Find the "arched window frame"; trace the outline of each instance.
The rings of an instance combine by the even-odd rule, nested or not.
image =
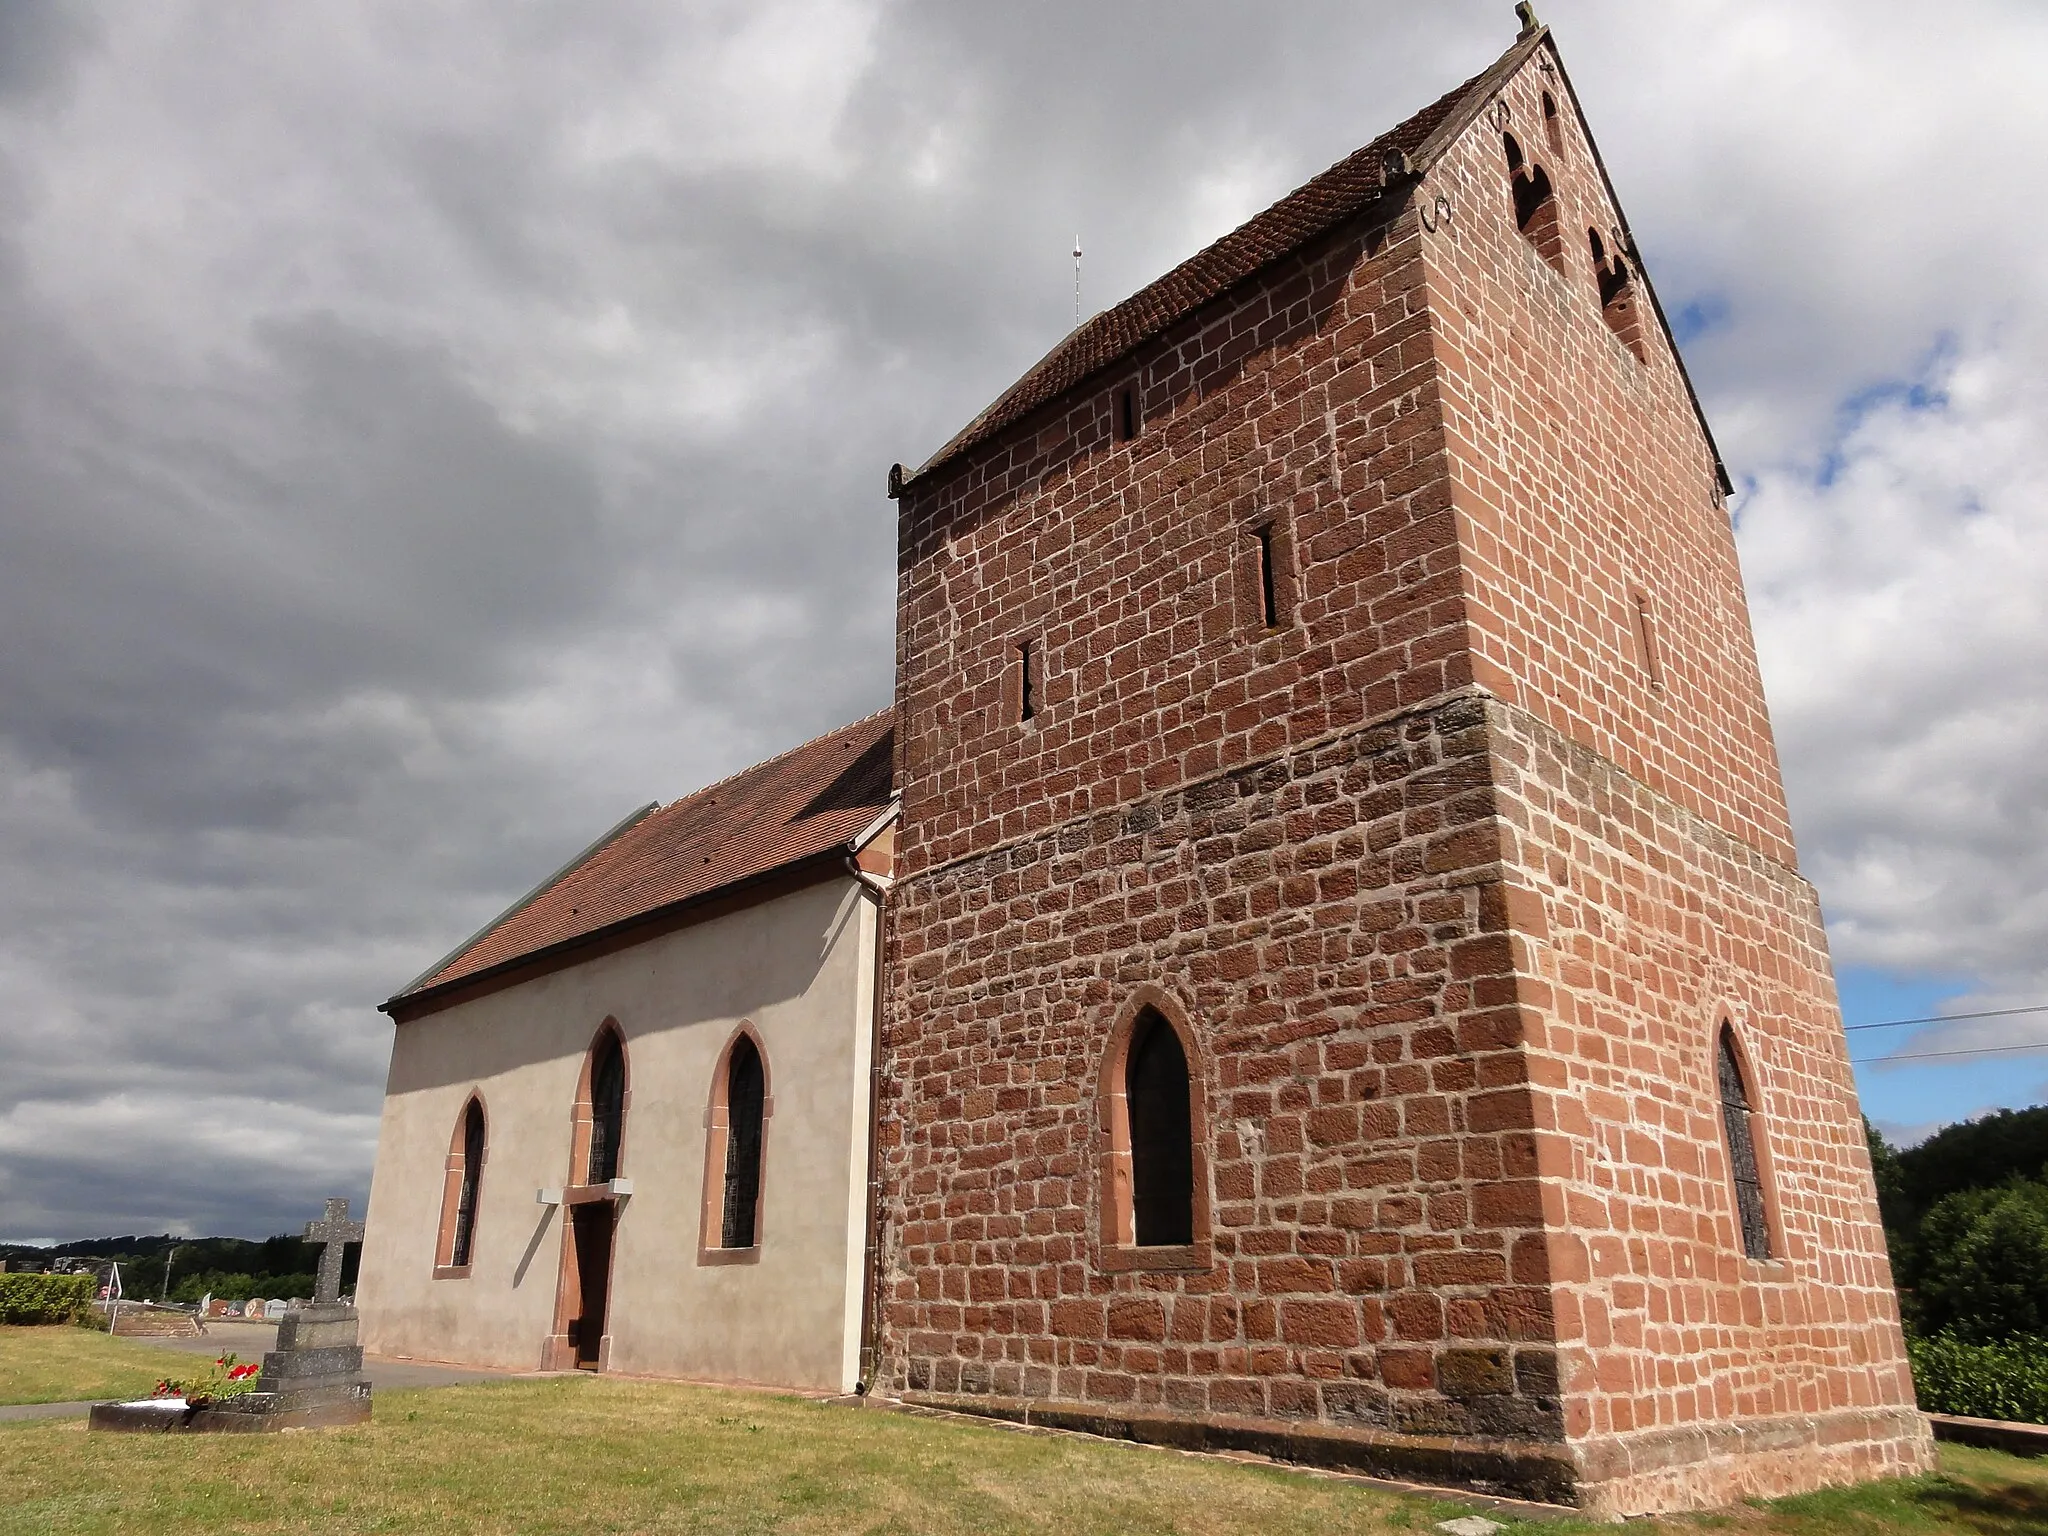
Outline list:
[[[444,1165],[444,1191],[436,1244],[433,1274],[435,1279],[463,1279],[471,1275],[475,1250],[475,1230],[480,1208],[482,1173],[488,1160],[489,1120],[480,1091],[469,1093],[455,1119],[448,1155]],[[461,1264],[456,1262],[465,1183],[470,1186],[470,1227],[468,1249]],[[472,1109],[481,1117],[484,1129],[475,1169],[469,1166],[467,1130]]]
[[[1565,276],[1563,225],[1555,181],[1541,162],[1527,154],[1512,132],[1502,132],[1512,219],[1519,233],[1555,272]]]
[[[703,1265],[758,1264],[765,1233],[767,1178],[774,1104],[772,1059],[756,1026],[744,1020],[723,1043],[714,1068],[704,1120],[706,1136],[698,1264]],[[732,1057],[740,1040],[750,1041],[761,1064],[763,1083],[762,1118],[752,1246],[728,1249],[722,1245],[727,1166],[730,1143],[729,1094]]]
[[[572,1173],[571,1193],[591,1196],[608,1191],[611,1181],[593,1182],[590,1177],[594,1122],[594,1076],[599,1053],[608,1038],[617,1043],[623,1079],[618,1144],[613,1160],[612,1181],[626,1177],[627,1128],[631,1118],[632,1078],[630,1056],[623,1030],[616,1019],[608,1016],[596,1031],[584,1057],[573,1114],[571,1167]]]
[[[1206,1271],[1212,1267],[1210,1156],[1206,1103],[1207,1061],[1180,1001],[1159,987],[1141,986],[1126,1000],[1111,1023],[1097,1085],[1099,1268],[1107,1272],[1154,1271]],[[1130,1053],[1140,1022],[1149,1014],[1157,1015],[1177,1036],[1189,1069],[1193,1242],[1187,1245],[1140,1247],[1135,1240],[1130,1122],[1126,1086]]]
[[[1645,360],[1642,315],[1635,279],[1618,231],[1611,231],[1613,250],[1597,228],[1589,227],[1587,232],[1589,253],[1603,319],[1612,333],[1625,345],[1639,363]]]
[[[1729,1011],[1718,1012],[1709,1042],[1708,1076],[1723,1155],[1723,1185],[1731,1222],[1732,1247],[1742,1254],[1745,1263],[1761,1266],[1783,1263],[1785,1247],[1776,1197],[1767,1121],[1759,1090],[1760,1078],[1744,1035]],[[1729,1118],[1720,1084],[1720,1066],[1724,1043],[1733,1055],[1743,1092],[1762,1215],[1762,1255],[1749,1250],[1737,1186],[1737,1150],[1730,1138]]]

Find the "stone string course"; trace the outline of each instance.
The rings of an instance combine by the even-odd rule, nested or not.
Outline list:
[[[1799,875],[1714,458],[1660,327],[1638,326],[1642,358],[1603,320],[1585,232],[1620,225],[1545,47],[1397,209],[1309,245],[1073,394],[906,491],[900,507],[897,772],[904,808],[888,923],[882,1119],[881,1386],[938,1400],[1113,1411],[1147,1422],[1262,1422],[1425,1453],[1521,1456],[1534,1486],[1565,1458],[1580,1502],[1609,1513],[1694,1506],[1926,1466],[1818,909]],[[1207,1164],[1208,1264],[1175,1271],[1106,1268],[1099,1248],[1102,1054],[1118,1010],[1152,987],[1186,1015]],[[1711,1063],[1720,1021],[1734,1022],[1751,1075],[1774,1240],[1769,1262],[1741,1256]],[[1497,126],[1503,111],[1559,189],[1556,265],[1516,233]],[[1038,662],[1036,716],[1020,722],[1017,659],[1026,641]],[[1280,623],[1264,626],[1258,532],[1273,549]],[[1135,387],[1143,431],[1117,442],[1111,401]],[[1544,90],[1564,100],[1558,143],[1541,130]]]

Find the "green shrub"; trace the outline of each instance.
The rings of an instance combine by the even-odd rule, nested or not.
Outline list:
[[[1918,1337],[1908,1334],[1907,1343],[1919,1405],[1923,1411],[2020,1422],[2048,1424],[2048,1340],[2026,1336],[1995,1343],[1976,1343],[1948,1334]]]
[[[0,1273],[0,1324],[15,1325],[60,1324],[70,1322],[88,1309],[97,1292],[96,1278],[90,1274],[69,1275]]]

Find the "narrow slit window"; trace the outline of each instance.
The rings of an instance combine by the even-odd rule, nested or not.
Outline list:
[[[1114,395],[1114,420],[1116,441],[1124,443],[1132,441],[1138,436],[1140,420],[1137,405],[1135,386],[1126,386],[1117,390]]]
[[[471,1264],[485,1144],[485,1120],[481,1104],[472,1097],[465,1110],[463,1132],[463,1163],[453,1239],[449,1262],[457,1268]]]
[[[1019,722],[1031,722],[1037,711],[1037,670],[1034,643],[1027,640],[1018,643],[1017,660],[1019,680]]]
[[[1662,690],[1663,677],[1653,617],[1647,595],[1638,591],[1631,594],[1639,656],[1644,673],[1652,688]]]
[[[1546,137],[1552,152],[1562,156],[1564,147],[1561,119],[1555,97],[1546,90],[1542,96],[1542,107]]]
[[[1265,629],[1271,630],[1279,626],[1273,527],[1269,524],[1254,530],[1258,563],[1262,624]]]
[[[1724,1026],[1720,1036],[1717,1066],[1720,1098],[1738,1219],[1745,1255],[1754,1261],[1771,1258],[1769,1231],[1754,1136],[1754,1117],[1730,1027]]]
[[[1134,1238],[1138,1247],[1189,1245],[1194,1241],[1194,1171],[1189,1069],[1185,1052],[1175,1029],[1156,1013],[1147,1013],[1133,1033],[1126,1069]]]
[[[765,1073],[759,1052],[751,1039],[743,1035],[735,1042],[728,1061],[727,1092],[728,1127],[721,1227],[721,1247],[728,1249],[749,1249],[757,1243],[757,1217],[760,1195],[765,1087]]]

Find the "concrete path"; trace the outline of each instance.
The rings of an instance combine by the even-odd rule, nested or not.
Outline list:
[[[126,1341],[209,1359],[231,1351],[245,1362],[260,1362],[264,1353],[276,1347],[276,1324],[214,1318],[207,1323],[208,1333],[199,1337],[171,1337],[139,1336]],[[365,1370],[374,1390],[427,1388],[535,1374],[449,1366],[365,1355]],[[0,1422],[85,1416],[92,1402],[0,1405]]]

